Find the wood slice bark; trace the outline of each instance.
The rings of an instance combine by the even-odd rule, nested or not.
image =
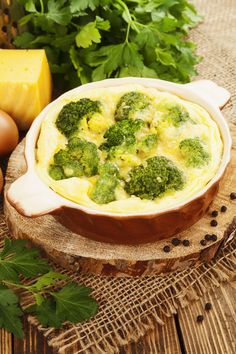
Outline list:
[[[210,209],[201,220],[187,230],[176,236],[181,240],[187,239],[191,242],[187,248],[182,243],[176,247],[171,244],[171,240],[166,240],[153,243],[134,246],[108,244],[94,241],[73,233],[64,227],[51,215],[42,216],[34,219],[21,216],[8,202],[5,197],[4,207],[6,219],[10,232],[14,238],[24,238],[42,249],[46,255],[57,263],[69,269],[77,270],[86,273],[101,275],[124,276],[147,276],[165,273],[197,265],[202,262],[210,262],[225,242],[229,239],[236,227],[236,202],[229,199],[230,192],[236,189],[236,175],[235,171],[236,163],[236,127],[232,125],[231,130],[234,143],[231,162],[221,183],[219,192]],[[25,172],[26,166],[24,155],[24,142],[21,142],[11,156],[9,163],[6,177],[5,194],[11,183]],[[204,247],[200,242],[206,233],[217,235],[217,241],[208,241]],[[219,212],[217,219],[219,226],[215,227],[210,226],[212,209]],[[164,245],[168,245],[172,248],[168,254],[163,251]],[[220,210],[221,205],[227,206],[227,211],[221,214]]]

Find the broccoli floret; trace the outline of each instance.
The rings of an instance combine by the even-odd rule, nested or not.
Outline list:
[[[141,140],[138,145],[138,149],[144,152],[148,152],[156,148],[157,147],[158,139],[157,134],[150,134]]]
[[[96,175],[98,170],[99,158],[97,150],[97,146],[94,143],[88,142],[86,146],[84,147],[82,156],[81,157],[80,161],[83,167],[84,172],[85,176],[91,176]]]
[[[183,123],[189,120],[191,120],[189,113],[182,108],[181,106],[177,105],[176,105],[169,108],[167,114],[166,112],[165,119],[166,119],[172,124],[176,127],[178,127]]]
[[[76,102],[71,102],[65,105],[60,112],[57,118],[56,122],[56,126],[60,132],[66,136],[67,138],[71,136],[78,131],[80,122],[82,118],[87,117],[91,117],[95,113],[101,113],[101,103],[98,101],[94,101],[88,98],[83,98]]]
[[[136,112],[141,111],[148,107],[150,103],[150,99],[145,95],[142,93],[136,91],[132,91],[125,94],[121,97],[117,104],[115,112],[115,119],[118,120],[129,119],[133,119]]]
[[[209,163],[210,157],[209,153],[205,150],[203,145],[198,137],[194,137],[196,138],[191,138],[182,140],[179,145],[180,152],[182,156],[185,160],[187,166],[196,167],[201,167]]]
[[[112,146],[108,152],[107,159],[110,160],[118,160],[120,159],[127,154],[136,154],[137,149],[136,144],[126,145],[128,144],[125,144],[117,146]]]
[[[139,119],[133,120],[129,119],[125,119],[117,123],[112,126],[105,132],[104,137],[106,139],[107,139],[105,143],[103,143],[100,147],[101,150],[108,150],[113,146],[118,146],[124,143],[128,145],[134,144],[135,142],[135,133],[140,130],[144,123],[143,121]]]
[[[54,163],[57,165],[64,165],[68,163],[69,161],[70,163],[71,158],[70,153],[69,155],[68,150],[64,150],[62,149],[58,151],[54,156]]]
[[[83,166],[80,162],[75,160],[71,160],[71,161],[63,165],[63,170],[66,177],[66,178],[75,177],[80,177],[87,174],[84,171]]]
[[[115,165],[108,163],[103,164],[99,169],[99,173],[100,175],[90,195],[91,199],[98,204],[106,204],[111,202],[115,200],[115,190],[117,186],[119,183],[119,172]]]
[[[177,190],[182,188],[184,184],[184,179],[182,171],[174,165],[172,161],[163,156],[157,156],[146,159],[146,165],[142,164],[132,169],[129,174],[129,180],[125,182],[125,190],[128,194],[137,196],[143,199],[151,199],[151,200],[156,198],[168,190]]]
[[[90,142],[85,141],[78,138],[70,138],[66,148],[59,151],[54,155],[54,164],[51,165],[49,169],[49,175],[54,179],[58,180],[66,178],[75,177],[87,176],[88,177],[96,175],[98,171],[99,158],[97,148],[95,144]]]
[[[62,167],[57,165],[51,165],[49,166],[49,170],[48,172],[51,178],[55,180],[60,180],[66,178],[64,173]]]

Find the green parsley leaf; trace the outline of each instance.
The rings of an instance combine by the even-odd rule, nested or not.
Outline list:
[[[110,24],[109,20],[105,20],[99,16],[96,16],[96,26],[98,29],[108,31],[110,28]]]
[[[91,22],[87,24],[86,24],[76,36],[76,43],[78,47],[88,48],[93,42],[96,43],[100,43],[101,41],[101,36],[99,31],[96,26],[96,22]]]
[[[39,291],[45,287],[47,286],[51,286],[55,284],[56,280],[63,280],[68,278],[68,277],[60,273],[55,272],[50,270],[49,272],[45,274],[38,278],[36,282],[29,286],[28,287],[29,290],[35,290]]]
[[[50,292],[50,298],[40,298],[37,303],[27,308],[27,312],[30,313],[35,314],[42,325],[46,327],[51,326],[57,328],[61,327],[62,323],[65,321],[69,321],[73,323],[77,323],[86,320],[95,315],[98,309],[98,304],[94,299],[90,297],[91,289],[81,285],[77,285],[76,283],[71,283],[64,286],[60,291],[56,292]]]
[[[25,309],[26,313],[35,314],[42,325],[60,328],[64,321],[68,320],[74,323],[88,319],[96,313],[98,309],[98,303],[90,296],[91,290],[84,286],[73,283],[69,283],[56,292],[51,290],[52,286],[58,286],[61,282],[70,279],[65,275],[51,270],[46,261],[39,257],[39,251],[35,249],[30,249],[26,247],[26,241],[5,239],[5,243],[3,248],[0,252],[0,328],[4,328],[18,337],[23,338],[22,324],[21,321],[22,311],[19,305],[19,300],[17,295],[8,286],[23,289],[33,294],[35,300],[34,304]],[[29,277],[34,277],[40,274],[44,274],[29,285],[22,284],[19,278],[19,274]]]
[[[161,48],[156,48],[155,53],[156,51],[157,58],[163,65],[168,66],[174,66],[172,67],[176,68],[176,63],[174,58],[171,53]]]
[[[39,258],[39,250],[32,248],[26,248],[26,242],[22,240],[17,240],[13,241],[6,238],[5,240],[5,244],[2,251],[0,253],[0,280],[12,280],[17,282],[20,274],[28,278],[47,272],[49,270],[49,266],[46,260]]]
[[[0,328],[4,328],[8,331],[12,333],[19,338],[23,338],[23,332],[21,320],[22,312],[19,306],[19,303],[17,295],[10,289],[9,290],[6,286],[0,285]]]
[[[96,8],[99,4],[99,0],[71,0],[71,4],[70,8],[72,13],[74,13],[78,11],[84,10],[88,8],[90,8],[92,11],[96,9]]]
[[[56,328],[60,328],[63,322],[60,317],[56,314],[56,305],[55,301],[47,299],[45,299],[42,303],[34,308],[31,308],[32,312],[36,313],[36,315],[39,321],[44,327],[48,327],[48,326]]]
[[[61,25],[66,25],[70,23],[72,16],[71,12],[70,11],[70,6],[64,7],[63,6],[65,2],[64,0],[49,0],[48,3],[48,10],[47,17],[57,23]]]
[[[17,0],[24,5],[25,15],[19,22],[28,25],[21,29],[27,31],[18,35],[14,43],[19,48],[46,48],[49,62],[56,84],[71,87],[91,81],[99,80],[111,77],[137,76],[156,77],[166,80],[183,83],[190,81],[191,76],[196,74],[195,66],[202,59],[197,56],[195,47],[188,39],[189,30],[197,25],[202,19],[198,14],[194,6],[187,0],[116,0],[69,0],[51,0],[47,1]]]
[[[81,321],[86,320],[95,315],[98,309],[98,304],[94,299],[90,297],[91,289],[86,287],[82,285],[78,285],[74,283],[65,285],[59,292],[50,293],[54,298],[56,302],[56,313],[59,318],[63,321],[67,320],[73,322],[71,323],[76,323]]]
[[[31,43],[35,38],[36,37],[32,34],[28,32],[23,32],[14,39],[14,44],[15,46],[27,49],[33,48],[33,45],[32,47]]]
[[[29,12],[37,12],[35,5],[35,1],[33,0],[28,0],[25,5],[25,9]]]

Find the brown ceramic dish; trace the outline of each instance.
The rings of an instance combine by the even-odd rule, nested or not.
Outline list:
[[[230,96],[228,91],[207,80],[197,81],[186,85],[182,85],[154,79],[132,78],[123,79],[110,79],[81,86],[63,95],[65,97],[72,93],[84,92],[93,88],[106,87],[135,83],[173,93],[185,99],[196,103],[206,109],[218,125],[224,146],[222,159],[218,171],[212,180],[198,193],[185,202],[161,212],[138,213],[134,215],[124,214],[116,214],[92,209],[72,202],[53,191],[41,180],[35,170],[35,149],[40,130],[41,124],[50,107],[57,104],[61,97],[45,108],[34,122],[26,137],[25,156],[28,168],[26,173],[12,184],[7,194],[8,201],[16,208],[19,213],[28,217],[35,217],[51,213],[61,223],[76,233],[98,241],[123,244],[138,244],[152,242],[170,237],[188,228],[200,219],[208,208],[218,190],[220,181],[230,160],[231,138],[228,126],[219,109],[229,100]]]

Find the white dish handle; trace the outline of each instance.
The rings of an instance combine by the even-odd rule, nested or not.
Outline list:
[[[187,86],[185,87],[195,92],[199,95],[203,96],[206,100],[208,100],[214,105],[220,108],[223,108],[225,104],[229,101],[231,95],[229,91],[210,80],[198,80],[184,85]]]
[[[47,214],[57,209],[61,208],[61,204],[54,192],[49,189],[39,178],[36,174],[29,171],[25,174],[12,183],[9,189],[6,194],[7,198],[11,205],[15,207],[18,212],[22,215],[30,217],[35,217]]]

